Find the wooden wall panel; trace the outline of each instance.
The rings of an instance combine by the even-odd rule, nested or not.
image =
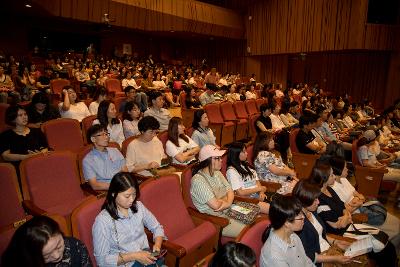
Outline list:
[[[259,80],[263,82],[281,83],[286,86],[288,71],[288,55],[272,55],[270,56],[265,56],[261,57],[261,61],[260,74]]]
[[[246,21],[246,32],[247,44],[251,49],[251,55],[262,55],[326,51],[363,49],[376,50],[391,50],[393,46],[393,27],[382,25],[372,25],[366,24],[366,19],[368,4],[368,0],[272,0],[267,1],[258,1],[249,7],[247,15],[253,18]]]
[[[177,0],[172,1],[170,0],[32,0],[37,4],[41,6],[51,14],[57,16],[85,21],[101,23],[104,13],[108,14],[112,25],[147,31],[171,31],[190,32],[207,35],[240,39],[244,39],[244,30],[243,19],[241,15],[235,11],[228,9],[197,1]]]

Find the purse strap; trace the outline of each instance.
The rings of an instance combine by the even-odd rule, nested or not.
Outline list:
[[[113,226],[114,232],[116,236],[116,240],[119,253],[118,251],[118,257],[121,258],[122,262],[124,267],[127,267],[127,265],[122,256],[121,251],[119,240],[119,238],[118,231],[117,231],[115,219],[111,220],[113,221]]]

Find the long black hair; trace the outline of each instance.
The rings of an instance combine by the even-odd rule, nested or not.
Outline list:
[[[115,103],[109,100],[103,100],[99,105],[98,109],[97,118],[98,119],[100,124],[107,127],[108,125],[108,118],[107,113],[110,105]],[[119,122],[121,121],[117,118],[112,118],[111,123],[112,125],[121,123]]]
[[[7,248],[3,254],[1,260],[1,266],[6,267],[16,267],[31,266],[40,267],[46,265],[42,252],[43,248],[47,243],[50,238],[58,234],[62,234],[57,222],[50,218],[45,216],[37,216],[26,222],[17,229],[14,234]]]
[[[120,172],[115,174],[112,179],[110,183],[109,189],[107,193],[106,199],[103,205],[102,204],[102,209],[107,210],[110,215],[113,219],[117,220],[119,219],[118,215],[118,211],[116,202],[116,198],[118,194],[127,190],[131,188],[134,188],[136,192],[136,196],[130,209],[133,213],[137,213],[137,200],[140,196],[139,185],[137,180],[132,173],[128,172]]]
[[[246,181],[247,177],[251,177],[250,178],[251,181],[254,177],[253,173],[251,170],[247,161],[241,161],[240,158],[240,154],[246,147],[244,143],[238,142],[234,142],[229,146],[227,154],[227,167],[233,167],[240,175],[243,180]]]
[[[193,129],[197,130],[201,132],[202,132],[202,129],[200,125],[200,122],[203,115],[204,114],[206,113],[204,109],[199,109],[194,112],[194,115],[192,125]]]

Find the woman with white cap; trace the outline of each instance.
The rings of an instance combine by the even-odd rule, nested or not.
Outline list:
[[[379,143],[378,146],[376,141],[375,143],[376,135],[373,130],[368,130],[363,133],[362,137],[358,140],[357,145],[357,153],[358,159],[361,165],[365,167],[378,168],[386,169],[389,171],[383,175],[383,180],[388,180],[393,181],[398,183],[397,190],[398,192],[400,180],[400,169],[395,169],[387,166],[379,162],[376,157],[380,152]]]
[[[234,199],[234,193],[230,185],[223,175],[220,171],[222,162],[221,158],[224,154],[226,150],[220,150],[216,147],[212,145],[206,145],[201,148],[199,155],[199,163],[193,167],[193,177],[191,183],[191,187],[190,191],[193,203],[200,212],[221,217],[228,217],[223,213],[230,208]],[[232,237],[236,237],[245,226],[245,224],[233,219],[229,219],[229,225],[223,228],[222,236]]]

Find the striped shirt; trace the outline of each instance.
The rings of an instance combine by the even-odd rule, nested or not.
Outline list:
[[[107,210],[103,209],[96,217],[92,230],[94,253],[97,264],[102,267],[105,266],[117,266],[118,256],[119,253],[137,252],[150,248],[146,235],[144,231],[144,226],[152,232],[154,237],[162,236],[166,239],[163,228],[152,213],[139,201],[136,202],[138,211],[134,213],[129,209],[127,218],[118,214],[120,218],[115,222],[117,233],[116,235],[113,224],[113,219],[110,215]],[[134,262],[126,262],[127,266],[131,266]],[[118,236],[118,243],[117,241],[117,234]]]
[[[261,251],[260,262],[260,267],[271,267],[269,266],[278,267],[311,267],[315,266],[312,262],[307,256],[305,252],[304,248],[300,239],[295,233],[292,233],[290,237],[291,240],[289,244],[283,241],[280,237],[275,234],[272,228],[270,234],[267,240],[263,246]]]

